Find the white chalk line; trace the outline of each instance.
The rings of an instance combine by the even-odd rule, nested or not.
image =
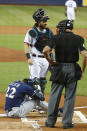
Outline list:
[[[39,123],[38,125],[37,121],[33,120],[29,120],[25,117],[20,119],[22,120],[21,121],[24,123],[31,123],[32,127],[36,130],[34,131],[42,131],[42,128],[41,130]]]
[[[76,107],[73,109],[80,109],[87,108],[87,106],[84,106],[80,107]]]
[[[7,115],[5,114],[0,114],[0,117],[7,117]]]
[[[30,120],[29,120],[25,117],[20,119],[22,120],[20,121],[25,122],[31,122],[32,127],[36,129],[39,129],[40,127],[40,125],[36,122],[38,121]],[[85,123],[83,124],[87,123],[87,119],[86,118],[81,112],[82,111],[73,111],[75,112],[78,117],[79,115],[79,119],[80,118],[82,122],[77,121],[79,122],[74,122],[76,123]],[[84,107],[75,107],[74,109],[87,108],[87,106],[82,106]],[[0,117],[7,117],[7,115],[5,114],[0,114]],[[41,121],[42,123],[42,120]],[[58,121],[59,123],[59,120]],[[44,122],[44,121],[43,120],[43,122]]]
[[[87,119],[86,118],[83,114],[83,113],[80,112],[82,111],[73,111],[75,112],[77,116],[79,116],[82,121],[82,123],[87,123]]]

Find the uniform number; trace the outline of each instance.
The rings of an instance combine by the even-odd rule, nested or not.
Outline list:
[[[69,7],[72,7],[72,3],[71,4],[70,2]]]
[[[13,88],[8,87],[6,94],[6,97],[13,99],[15,95],[16,90],[13,86]]]

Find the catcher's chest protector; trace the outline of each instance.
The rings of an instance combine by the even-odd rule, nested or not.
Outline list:
[[[46,32],[45,33],[41,32],[38,31],[37,28],[34,28],[35,32],[37,32],[37,42],[35,43],[35,47],[42,53],[44,47],[48,44],[50,40],[50,35],[49,30],[50,29],[46,28]]]

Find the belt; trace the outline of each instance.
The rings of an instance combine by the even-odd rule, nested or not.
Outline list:
[[[45,56],[41,55],[32,54],[33,57],[37,57],[44,58],[44,57]]]
[[[75,64],[73,63],[60,63],[61,65],[66,66],[71,66]]]

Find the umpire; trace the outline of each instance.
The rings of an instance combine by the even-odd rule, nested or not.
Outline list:
[[[46,124],[47,127],[54,127],[55,124],[57,119],[58,109],[62,93],[63,88],[65,87],[65,99],[64,104],[62,122],[64,130],[65,129],[69,128],[73,128],[74,126],[72,122],[74,108],[76,93],[77,85],[77,81],[81,79],[83,73],[84,73],[86,65],[87,56],[87,52],[84,45],[84,40],[81,36],[77,35],[72,32],[73,27],[73,23],[69,20],[64,20],[60,22],[59,23],[57,26],[57,33],[54,37],[53,42],[54,40],[54,47],[51,45],[44,48],[43,52],[48,61],[49,61],[50,65],[54,65],[52,68],[52,74],[50,79],[52,82],[52,88],[51,92],[48,106],[48,110]],[[55,58],[56,62],[53,62],[50,57],[49,53],[52,48],[54,48],[55,52]],[[79,52],[83,55],[82,70],[80,67],[77,63],[79,60]]]

